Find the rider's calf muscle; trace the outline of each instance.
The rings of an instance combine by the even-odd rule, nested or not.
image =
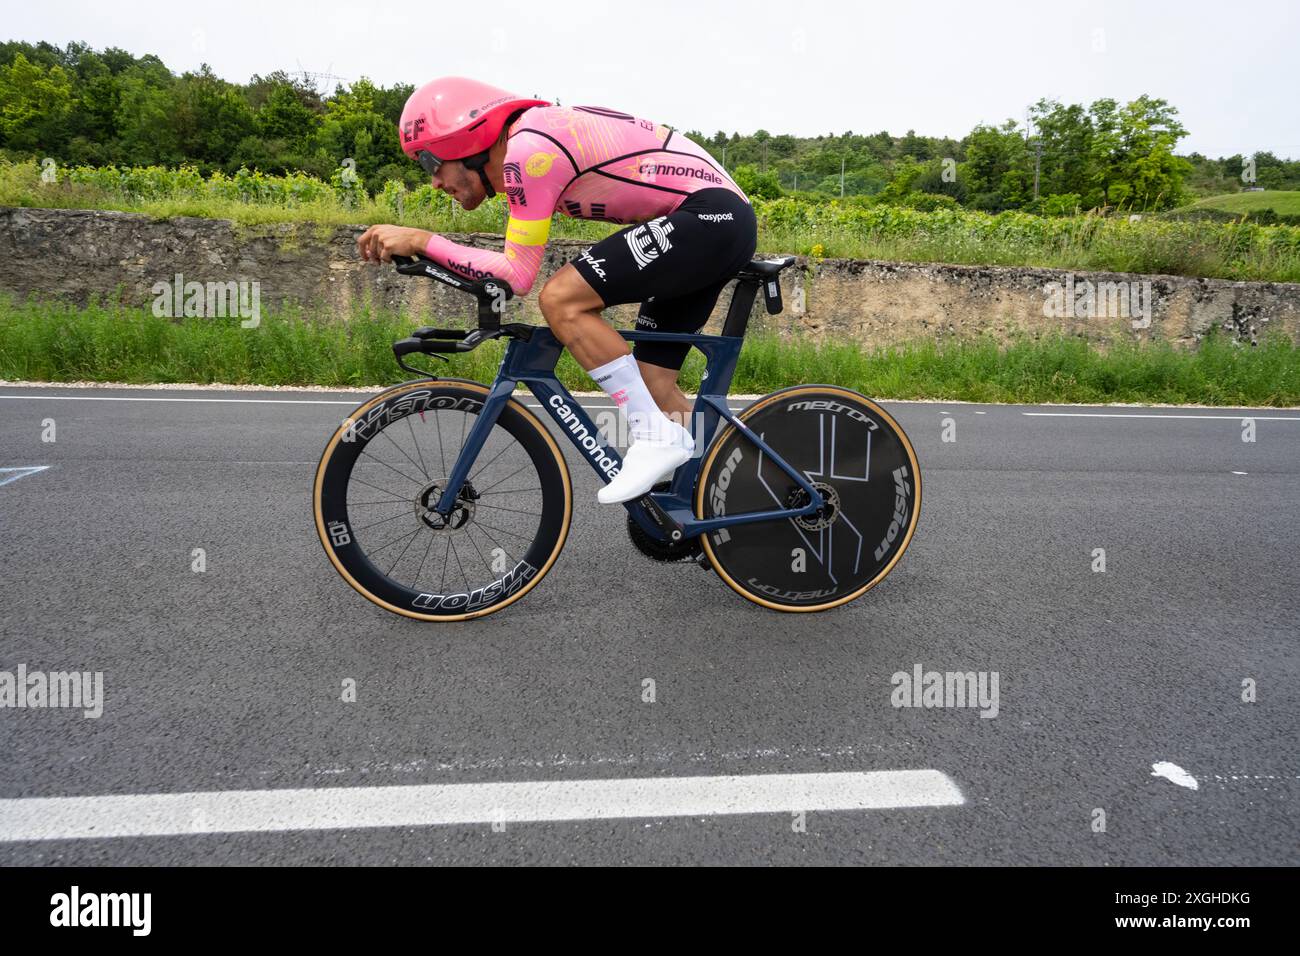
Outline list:
[[[639,361],[638,365],[643,379],[656,403],[668,418],[689,429],[693,406],[677,385],[678,371]]]

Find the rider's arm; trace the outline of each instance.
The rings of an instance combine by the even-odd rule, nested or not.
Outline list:
[[[530,291],[539,271],[553,213],[563,190],[576,173],[566,155],[548,138],[525,130],[510,138],[504,160],[504,175],[509,212],[503,253],[459,245],[436,234],[430,238],[425,249],[426,255],[456,272],[478,278],[488,275],[507,281],[517,295]]]

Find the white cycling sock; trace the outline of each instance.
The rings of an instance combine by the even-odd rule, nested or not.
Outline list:
[[[630,353],[589,371],[589,375],[600,385],[618,407],[622,408],[627,416],[632,441],[651,439],[665,440],[674,436],[673,422],[664,415],[652,398],[641,376],[636,360]]]

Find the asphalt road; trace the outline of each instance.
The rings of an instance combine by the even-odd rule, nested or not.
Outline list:
[[[36,473],[0,472],[0,671],[102,671],[104,712],[97,720],[67,709],[0,709],[0,820],[32,822],[26,798],[177,794],[335,788],[352,796],[380,787],[934,770],[961,792],[955,805],[812,811],[724,813],[705,804],[677,815],[623,817],[590,807],[580,819],[301,829],[224,833],[197,810],[194,834],[39,840],[0,835],[0,864],[422,863],[1263,864],[1300,864],[1300,648],[1300,493],[1300,411],[986,406],[886,403],[916,444],[925,484],[920,529],[890,578],[850,606],[820,615],[780,615],[744,601],[712,574],[689,565],[654,565],[629,546],[622,509],[597,505],[595,476],[567,445],[577,501],[569,541],[553,572],[518,604],[478,622],[432,626],[383,613],[351,591],[326,561],[312,523],[309,485],[322,445],[360,394],[0,387],[0,468],[49,467]],[[969,708],[895,708],[891,674],[921,669],[998,674],[997,717]],[[1242,442],[1243,417],[1255,418],[1255,442]],[[193,548],[205,549],[206,571],[192,571]],[[356,681],[356,702],[340,700],[345,680]],[[1105,548],[1106,571],[1093,571],[1095,548]],[[644,680],[655,681],[655,702],[643,701]]]

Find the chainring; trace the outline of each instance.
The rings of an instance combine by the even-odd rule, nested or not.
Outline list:
[[[629,515],[627,519],[628,534],[634,546],[643,554],[656,561],[669,563],[699,560],[702,553],[702,546],[698,537],[672,544],[654,539]]]
[[[672,563],[691,561],[700,562],[707,570],[712,568],[706,561],[702,561],[703,548],[699,537],[694,538],[675,543],[655,539],[638,524],[629,513],[627,517],[627,527],[629,536],[634,546],[644,555],[657,562]],[[652,491],[666,491],[670,486],[670,482],[662,482],[653,487]]]

